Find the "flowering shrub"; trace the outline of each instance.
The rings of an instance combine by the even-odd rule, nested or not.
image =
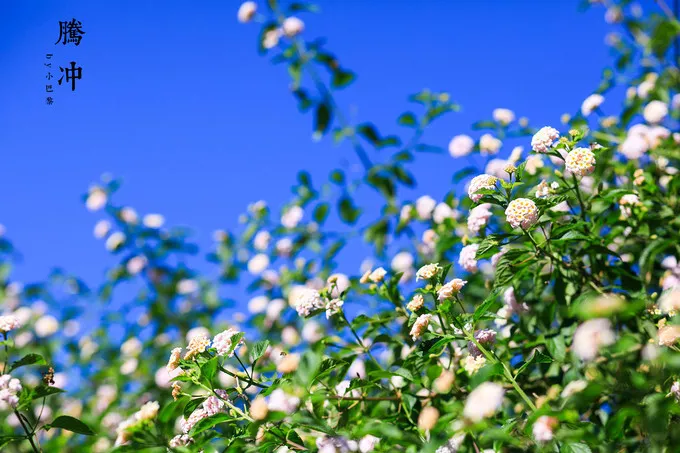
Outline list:
[[[189,264],[197,251],[184,230],[165,227],[161,214],[138,215],[133,208],[116,204],[120,182],[107,176],[84,196],[86,208],[100,216],[93,233],[118,260],[99,289],[90,289],[75,277],[56,271],[46,283],[22,285],[9,280],[13,246],[0,234],[0,294],[6,314],[0,317],[5,359],[0,378],[1,446],[19,451],[117,451],[340,452],[671,451],[680,440],[680,333],[679,196],[678,161],[680,157],[678,70],[672,63],[672,43],[680,29],[667,6],[646,15],[628,1],[608,4],[605,18],[627,32],[607,36],[617,61],[574,116],[565,115],[561,123],[537,128],[505,107],[472,127],[483,132],[478,139],[458,133],[447,146],[456,163],[475,153],[490,157],[484,168],[460,167],[451,193],[405,199],[416,181],[408,166],[422,151],[446,153],[446,149],[423,142],[428,126],[458,108],[447,93],[423,91],[412,96],[413,108],[396,118],[405,134],[385,135],[373,123],[348,124],[333,95],[356,79],[320,41],[306,36],[302,14],[315,11],[311,5],[244,2],[237,10],[238,21],[261,23],[260,50],[287,65],[300,111],[312,112],[315,136],[349,142],[363,168],[358,175],[335,170],[324,185],[314,185],[308,172],[299,173],[293,200],[277,214],[262,200],[249,206],[239,231],[217,231],[208,260],[219,272],[200,272]],[[352,241],[368,244],[375,258],[358,272],[340,273],[337,262]],[[223,288],[244,282],[251,294],[248,317],[238,313]],[[365,193],[380,198],[380,207],[359,205]],[[607,116],[602,109],[615,107],[617,94],[624,98],[622,108]],[[514,139],[520,144],[502,159],[504,144]],[[69,308],[50,315],[46,303]],[[93,298],[105,302],[93,309]]]

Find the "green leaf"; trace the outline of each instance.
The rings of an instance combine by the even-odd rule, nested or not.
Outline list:
[[[217,425],[229,421],[233,421],[233,417],[228,414],[224,413],[218,413],[202,420],[197,423],[192,429],[189,434],[189,435],[193,437],[202,432],[212,428]]]
[[[497,298],[500,293],[501,289],[502,288],[498,287],[493,290],[482,303],[475,310],[473,317],[473,322],[477,322],[488,310],[496,301]]]
[[[352,225],[356,223],[361,213],[361,211],[357,208],[355,206],[351,198],[347,196],[343,196],[338,203],[339,214],[341,219],[346,223]]]
[[[564,446],[562,450],[562,451],[566,453],[592,453],[592,451],[589,446],[583,443],[570,443],[565,445]]]
[[[340,69],[338,69],[333,72],[333,76],[331,82],[331,87],[338,89],[343,88],[351,84],[356,78],[356,74],[351,71],[347,71]]]
[[[516,372],[515,376],[519,376],[522,372],[532,364],[537,363],[552,363],[553,360],[548,356],[544,354],[537,349],[535,349],[530,357]]]
[[[201,375],[209,382],[212,380],[216,373],[218,365],[217,361],[217,357],[213,357],[213,358],[204,363],[201,367]]]
[[[324,222],[327,217],[329,213],[329,204],[326,202],[317,205],[313,213],[313,218],[316,222],[320,224]]]
[[[411,127],[415,127],[417,124],[417,120],[414,114],[410,112],[406,112],[399,116],[398,120],[397,118],[397,123],[404,126]]]
[[[90,436],[96,434],[91,428],[81,421],[73,417],[65,415],[62,415],[53,420],[50,424],[44,425],[44,429],[47,431],[52,428],[62,429],[76,433]]]
[[[262,357],[270,343],[269,340],[261,340],[256,343],[249,348],[249,358],[252,364]]]
[[[330,126],[332,114],[332,111],[330,107],[327,103],[322,103],[317,106],[315,116],[315,124],[314,128],[315,132],[315,135],[322,136],[327,132]]]
[[[30,365],[45,365],[46,363],[45,359],[41,355],[32,353],[28,354],[19,360],[14,362],[10,367],[10,372],[20,367]]]
[[[564,339],[562,335],[557,335],[557,336],[549,338],[546,343],[548,351],[556,362],[563,362],[566,357],[566,345]]]

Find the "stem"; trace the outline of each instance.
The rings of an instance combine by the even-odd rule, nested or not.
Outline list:
[[[434,303],[437,313],[438,318],[441,325],[442,329],[444,335],[448,335],[447,329],[440,312],[438,303],[438,299],[436,293],[433,293]],[[452,347],[450,341],[447,345],[450,355],[450,359],[448,364],[447,369],[450,369],[453,363],[454,357],[455,357],[455,353]]]
[[[468,340],[473,342],[489,361],[493,363],[500,363],[504,370],[504,374],[506,378],[521,397],[531,409],[532,411],[536,411],[537,408],[525,392],[524,392],[515,379],[507,365],[493,354],[488,351],[475,339],[473,334],[467,334]]]
[[[582,199],[579,187],[578,181],[575,174],[572,174],[572,178],[574,183],[574,190],[577,196],[578,201],[581,209],[581,216],[585,222],[587,222],[585,205]]]
[[[228,375],[235,378],[243,380],[251,384],[264,389],[269,388],[269,386],[263,384],[253,379],[245,378],[234,373],[226,369],[220,365],[218,365],[218,369]]]
[[[16,410],[14,410],[14,412],[26,434],[26,437],[29,441],[32,447],[34,452],[39,453],[43,452],[42,451],[39,447],[37,447],[33,440],[33,437],[34,433],[30,432],[30,431],[25,424],[21,414]]]
[[[345,322],[348,326],[356,339],[358,344],[367,355],[380,367],[379,363],[370,352],[370,349],[365,346],[362,340],[357,333],[351,324],[348,320],[344,312],[345,311],[341,311],[343,318]]]

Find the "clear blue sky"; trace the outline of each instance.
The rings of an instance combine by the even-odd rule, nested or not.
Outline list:
[[[86,211],[80,197],[104,171],[125,179],[117,201],[135,207],[140,214],[155,212],[165,214],[168,224],[193,226],[198,243],[206,248],[213,230],[236,228],[238,216],[249,202],[264,198],[276,209],[288,200],[297,170],[307,169],[320,181],[344,158],[355,159],[350,148],[311,140],[311,118],[299,113],[287,87],[290,82],[283,66],[273,66],[256,52],[257,25],[236,23],[239,1],[44,1],[2,0],[3,37],[0,43],[0,119],[0,222],[24,258],[14,276],[26,282],[43,278],[55,264],[96,283],[113,260],[91,233],[98,216]],[[320,0],[321,15],[304,15],[307,37],[324,36],[344,66],[358,72],[358,81],[340,98],[344,109],[357,119],[374,121],[386,132],[396,132],[395,118],[407,108],[406,96],[423,88],[449,91],[464,110],[447,118],[429,132],[428,142],[446,146],[453,135],[468,132],[470,123],[490,116],[492,109],[504,106],[529,117],[534,125],[557,124],[562,113],[573,112],[597,85],[602,70],[610,61],[604,39],[607,29],[602,8],[579,13],[577,0],[395,0]],[[422,156],[415,167],[421,191],[438,198],[449,189],[450,177],[458,164],[448,156]],[[55,105],[45,106],[45,53],[53,53],[56,66],[75,60],[84,70],[75,92],[56,86]],[[80,47],[56,45],[59,21],[76,17],[86,33]],[[349,271],[356,272],[361,256]]]

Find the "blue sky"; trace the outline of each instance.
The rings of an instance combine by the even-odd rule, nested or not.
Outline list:
[[[191,225],[198,243],[207,250],[213,230],[237,228],[237,218],[249,202],[264,198],[276,209],[288,200],[297,170],[306,169],[320,181],[344,159],[356,160],[347,144],[336,147],[330,140],[311,141],[311,117],[300,114],[288,89],[289,80],[284,66],[273,66],[256,52],[257,25],[236,22],[237,1],[178,2],[122,1],[38,1],[4,0],[0,5],[4,36],[0,44],[0,67],[4,68],[0,88],[0,195],[0,223],[23,256],[14,277],[28,282],[42,278],[57,264],[95,284],[113,261],[91,231],[99,217],[85,210],[80,197],[105,171],[125,180],[117,201],[134,207],[139,213],[163,213],[169,225]],[[601,7],[580,13],[577,0],[458,0],[396,1],[320,0],[321,14],[304,16],[307,37],[325,36],[344,66],[358,73],[357,82],[339,98],[343,108],[353,119],[374,121],[385,133],[396,132],[395,117],[408,108],[406,96],[424,88],[448,91],[464,110],[448,117],[428,132],[427,142],[446,146],[453,135],[468,132],[473,121],[490,117],[492,109],[503,106],[531,119],[533,125],[558,124],[561,113],[574,112],[597,85],[603,68],[611,61],[603,39],[608,30]],[[460,164],[448,156],[421,156],[413,168],[420,177],[418,191],[437,197],[449,190],[450,178]],[[56,86],[53,106],[45,106],[45,53],[53,53],[56,66],[75,60],[84,70],[75,92]],[[59,21],[76,17],[86,33],[79,47],[56,45]],[[363,257],[356,257],[354,273]]]

